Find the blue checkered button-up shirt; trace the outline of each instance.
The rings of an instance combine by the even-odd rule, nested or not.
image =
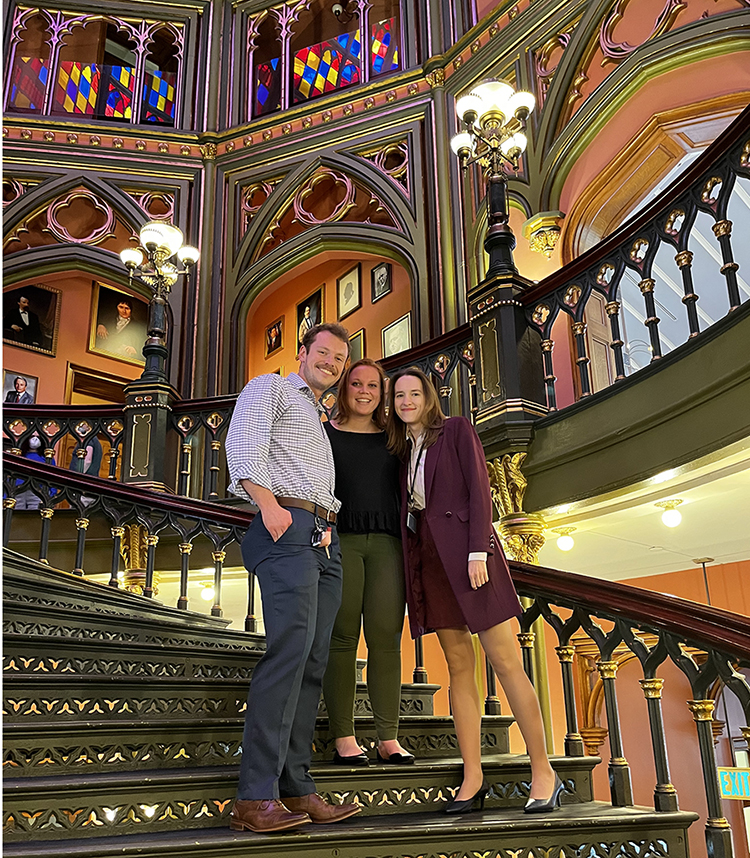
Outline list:
[[[226,449],[230,478],[229,492],[252,501],[239,482],[244,479],[268,489],[276,496],[294,497],[312,502],[337,513],[341,505],[334,495],[335,478],[333,457],[329,440],[321,422],[322,407],[303,379],[295,372],[284,378],[277,374],[262,375],[251,380],[239,395],[227,434]]]

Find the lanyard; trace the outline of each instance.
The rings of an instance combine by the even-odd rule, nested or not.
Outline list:
[[[410,510],[413,506],[413,494],[420,463],[424,450],[424,440],[422,440],[416,462],[413,469],[411,483],[408,489],[408,506]],[[410,466],[411,468],[412,457],[410,454]]]

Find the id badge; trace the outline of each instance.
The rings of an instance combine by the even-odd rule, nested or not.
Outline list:
[[[408,530],[416,534],[417,530],[417,518],[412,511],[408,511],[407,514],[406,525]]]

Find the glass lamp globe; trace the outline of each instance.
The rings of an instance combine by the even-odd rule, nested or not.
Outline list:
[[[505,81],[499,80],[490,80],[481,84],[473,90],[472,94],[478,96],[482,103],[482,108],[479,112],[480,118],[485,114],[491,112],[499,112],[505,117],[509,115],[509,101],[514,92],[513,87]]]
[[[126,248],[120,252],[120,256],[121,260],[126,267],[126,268],[131,269],[139,267],[143,263],[144,259],[142,252],[136,248]]]
[[[514,116],[520,120],[525,120],[534,109],[535,105],[535,98],[532,93],[524,91],[518,91],[511,96],[508,102],[508,109]]]
[[[679,510],[673,508],[671,509],[667,509],[663,512],[661,517],[664,525],[671,528],[679,526],[682,520],[682,516]]]
[[[184,245],[177,251],[177,258],[184,266],[190,266],[196,264],[200,256],[200,253],[198,249],[192,246]]]
[[[204,586],[201,592],[201,598],[206,601],[213,601],[215,594],[215,592],[213,588],[209,586]]]
[[[150,250],[154,250],[162,244],[162,224],[158,222],[148,222],[142,226],[139,232],[139,238],[142,246]]]
[[[458,157],[464,152],[469,155],[472,147],[472,136],[467,132],[461,132],[453,137],[450,144],[452,150]]]
[[[574,547],[575,543],[573,538],[569,535],[562,535],[557,539],[556,544],[559,549],[563,551],[570,551]]]
[[[471,93],[460,98],[456,101],[456,112],[459,119],[464,122],[473,122],[477,115],[481,113],[484,105],[482,99],[475,94]]]
[[[507,157],[512,158],[517,157],[525,151],[527,144],[527,140],[526,135],[522,132],[517,132],[503,141],[500,147],[501,152]]]

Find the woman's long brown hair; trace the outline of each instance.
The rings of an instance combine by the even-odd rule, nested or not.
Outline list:
[[[337,410],[334,419],[339,425],[344,425],[351,415],[351,410],[348,400],[348,387],[350,377],[353,371],[362,366],[373,367],[377,372],[380,379],[380,390],[381,396],[380,401],[372,415],[372,420],[380,430],[386,429],[386,375],[379,363],[369,358],[363,358],[351,364],[344,372],[338,384]]]
[[[435,443],[441,431],[446,418],[442,411],[437,392],[434,386],[424,372],[416,367],[408,367],[398,370],[390,379],[388,397],[388,417],[386,425],[386,430],[388,437],[388,449],[402,461],[407,459],[411,450],[406,431],[406,425],[397,414],[394,403],[394,395],[396,382],[402,377],[413,377],[419,380],[422,386],[425,399],[425,409],[422,419],[422,423],[424,427],[424,450]]]

